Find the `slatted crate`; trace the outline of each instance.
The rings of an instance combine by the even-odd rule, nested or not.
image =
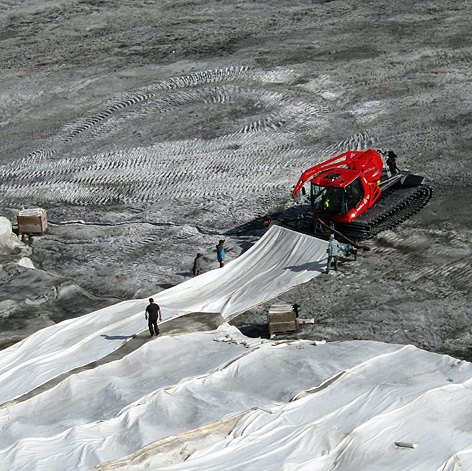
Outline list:
[[[18,228],[18,235],[43,235],[46,231],[48,227],[47,213],[45,209],[39,208],[34,208],[32,209],[24,209],[19,212],[17,216]]]
[[[283,304],[279,305],[274,305],[269,308],[268,319],[269,335],[275,335],[291,333],[295,333],[299,331],[298,321],[292,305],[288,304]]]

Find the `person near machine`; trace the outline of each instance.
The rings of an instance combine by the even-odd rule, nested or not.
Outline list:
[[[339,242],[335,239],[334,234],[331,234],[329,238],[328,249],[327,247],[328,258],[326,272],[328,274],[330,269],[332,261],[334,264],[334,270],[337,271],[338,267],[338,255],[340,247],[340,246]]]

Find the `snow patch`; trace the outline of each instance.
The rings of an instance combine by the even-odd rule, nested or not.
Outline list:
[[[19,260],[18,261],[18,265],[19,265],[23,267],[31,269],[35,269],[35,267],[31,259],[27,257],[23,257]]]

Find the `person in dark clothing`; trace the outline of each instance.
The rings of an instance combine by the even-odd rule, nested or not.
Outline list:
[[[161,310],[158,304],[154,303],[154,299],[150,297],[149,302],[150,304],[146,307],[145,314],[145,318],[148,322],[151,337],[154,335],[159,335],[159,330],[157,324],[157,320],[159,315],[159,321],[162,321],[162,315]]]
[[[389,150],[387,154],[387,164],[392,175],[398,174],[399,170],[396,164],[396,160],[397,156],[396,155],[393,151]]]
[[[192,269],[194,277],[195,277],[202,273],[203,271],[202,267],[201,262],[203,255],[204,254],[198,253],[195,259],[194,260],[193,269]]]
[[[219,244],[216,246],[217,254],[217,259],[220,264],[220,268],[224,267],[225,261],[225,257],[224,244],[225,240],[219,240]]]

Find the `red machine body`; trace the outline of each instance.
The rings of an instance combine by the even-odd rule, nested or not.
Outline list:
[[[292,193],[294,197],[307,181],[311,181],[311,200],[314,213],[318,216],[325,217],[339,223],[348,223],[354,220],[372,206],[382,194],[379,185],[384,167],[383,159],[377,151],[370,149],[366,151],[348,151],[321,164],[315,166],[305,171],[300,178]]]

